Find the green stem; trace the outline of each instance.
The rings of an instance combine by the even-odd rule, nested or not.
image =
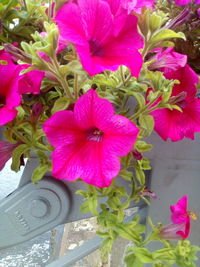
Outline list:
[[[37,143],[35,146],[35,148],[43,151],[45,150],[48,151],[52,151],[52,149],[48,146],[42,145],[44,144]]]
[[[11,127],[7,125],[6,127],[10,130],[12,131],[10,132],[13,132],[17,138],[25,144],[30,144],[30,141],[29,141],[20,134],[18,132],[15,128],[11,128]]]
[[[123,85],[125,85],[125,80],[123,70],[123,66],[120,66],[120,73],[122,80]]]
[[[130,117],[129,118],[130,120],[134,120],[139,117],[139,115],[147,111],[148,111],[148,113],[158,108],[159,104],[150,109],[148,108],[150,107],[156,102],[161,95],[160,93],[156,98],[157,99],[154,99],[150,101],[149,102],[148,104],[143,107],[143,108],[139,110],[134,114]]]
[[[78,80],[78,76],[76,73],[74,76],[74,86],[75,98],[77,101],[79,94]]]
[[[26,0],[23,0],[24,7],[27,12],[27,7]]]
[[[52,0],[49,0],[49,4],[48,13],[48,22],[52,21],[51,20],[52,6]]]
[[[115,88],[118,89],[122,86],[126,86],[127,82],[132,78],[132,74],[130,72],[126,78],[125,78],[124,82],[122,82]]]
[[[57,60],[57,59],[55,52],[52,56],[51,61],[53,66],[53,70],[48,64],[48,67],[50,71],[56,77],[65,91],[67,96],[68,96],[72,101],[73,97],[71,93],[67,82],[65,77],[60,73],[59,64]]]

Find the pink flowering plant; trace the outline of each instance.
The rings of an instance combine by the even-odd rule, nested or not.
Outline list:
[[[133,203],[145,202],[150,206],[158,197],[159,192],[154,192],[149,188],[145,177],[152,168],[146,153],[152,150],[153,146],[144,139],[150,136],[154,130],[164,141],[176,142],[186,138],[195,140],[195,134],[200,132],[200,101],[197,96],[199,65],[191,60],[187,52],[179,51],[179,42],[187,42],[190,38],[182,27],[186,19],[192,30],[199,34],[199,1],[191,1],[75,0],[48,2],[38,0],[37,3],[30,0],[18,1],[4,1],[0,7],[0,38],[1,42],[0,59],[0,126],[5,138],[0,143],[0,165],[1,171],[8,160],[12,157],[12,170],[17,172],[25,159],[31,160],[32,151],[38,158],[38,167],[32,172],[32,183],[38,183],[48,171],[54,178],[74,182],[80,179],[87,189],[76,192],[83,197],[83,203],[80,207],[81,211],[96,216],[99,226],[98,235],[104,238],[102,249],[104,258],[109,254],[118,236],[132,242],[124,259],[127,267],[139,267],[149,263],[153,266],[195,266],[196,254],[199,248],[190,244],[188,239],[192,226],[191,218],[196,219],[195,213],[188,211],[188,195],[183,196],[175,205],[170,206],[172,223],[166,226],[159,223],[154,225],[149,217],[148,223],[152,229],[148,236],[144,238],[145,228],[138,215],[128,222],[125,219],[125,210],[131,207]],[[153,241],[161,242],[162,248],[152,252],[145,246]],[[130,190],[119,183],[125,180]],[[194,50],[198,46],[193,38]],[[174,15],[174,10],[179,13]]]

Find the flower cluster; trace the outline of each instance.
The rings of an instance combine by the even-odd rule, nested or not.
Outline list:
[[[178,201],[176,205],[170,206],[171,212],[171,220],[173,224],[166,226],[162,228],[160,234],[162,238],[171,239],[183,239],[187,238],[190,232],[190,218],[191,214],[187,209],[188,196],[186,195],[185,195]]]

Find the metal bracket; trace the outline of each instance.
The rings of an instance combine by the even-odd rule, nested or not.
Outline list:
[[[58,180],[47,174],[44,178],[35,185],[30,182],[30,175],[38,163],[36,158],[32,158],[32,161],[28,162],[20,182],[19,186],[15,191],[0,202],[0,249],[15,245],[17,244],[33,238],[53,228],[58,225],[82,219],[92,217],[90,213],[85,214],[79,211],[80,206],[84,199],[79,195],[75,194],[76,190],[85,189],[85,185],[82,181],[70,182]],[[128,184],[124,179],[118,179],[116,178],[119,185],[123,185],[130,191]],[[132,203],[132,207],[144,205],[144,202],[137,204]],[[102,199],[102,203],[105,202],[106,199]]]

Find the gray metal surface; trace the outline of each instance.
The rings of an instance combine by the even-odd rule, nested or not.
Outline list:
[[[200,137],[198,133],[195,140],[184,139],[184,140],[173,144],[171,141],[166,142],[162,141],[158,135],[154,134],[151,138],[154,144],[154,150],[151,154],[153,169],[152,168],[151,185],[151,189],[154,190],[159,197],[157,200],[152,200],[152,204],[149,208],[148,214],[153,220],[153,222],[161,222],[166,225],[171,224],[170,217],[171,214],[170,209],[170,205],[174,205],[183,195],[187,194],[189,205],[188,209],[194,212],[199,218],[195,221],[191,221],[191,233],[188,239],[192,241],[190,243],[200,246]],[[151,245],[151,249],[154,250],[159,247],[157,242]],[[200,258],[196,266],[200,267]]]
[[[18,189],[3,201],[0,204],[0,215],[1,219],[0,224],[0,248],[5,248],[21,242],[23,242],[51,229],[56,225],[63,223],[67,216],[70,205],[70,199],[66,189],[60,183],[56,183],[50,179],[46,178],[36,185],[30,183],[19,189]]]
[[[37,159],[33,157],[27,164],[18,188],[10,195],[0,202],[0,215],[1,219],[0,224],[0,249],[8,247],[25,241],[35,237],[57,226],[58,225],[86,218],[91,217],[90,213],[85,214],[79,211],[79,208],[83,201],[83,198],[75,193],[78,190],[85,189],[85,184],[81,181],[73,182],[61,181],[51,177],[47,176],[40,181],[35,185],[31,183],[31,173],[38,164]],[[128,183],[123,179],[116,178],[119,185],[124,185],[129,191]],[[143,205],[145,203],[140,202],[137,206]],[[102,198],[102,202],[106,201]]]
[[[80,246],[74,249],[73,250],[73,251],[67,253],[66,255],[59,259],[53,262],[46,266],[47,267],[71,267],[79,260],[85,257],[93,252],[99,248],[103,240],[103,239],[97,236],[90,240],[85,242]],[[145,205],[139,209],[137,215],[139,212],[140,216],[140,222],[144,224],[146,222],[147,206]],[[132,220],[133,216],[128,216],[125,220],[125,222]]]

